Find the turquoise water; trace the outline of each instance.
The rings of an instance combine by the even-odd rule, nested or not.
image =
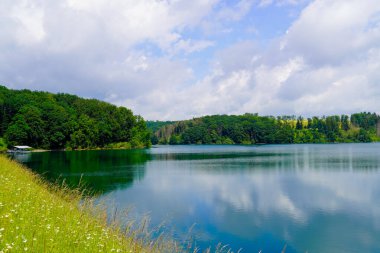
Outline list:
[[[306,145],[221,146],[157,146],[147,150],[83,151],[33,153],[16,157],[28,166],[52,181],[65,179],[70,185],[77,185],[80,180],[94,190],[102,193],[98,198],[119,210],[133,206],[130,215],[138,218],[146,214],[150,216],[152,227],[165,221],[165,229],[181,242],[191,235],[201,249],[221,243],[227,244],[235,251],[242,248],[242,252],[280,252],[286,244],[286,252],[380,252],[380,144],[334,144],[324,145],[312,144]]]

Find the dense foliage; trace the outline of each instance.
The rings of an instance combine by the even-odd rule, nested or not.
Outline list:
[[[7,146],[5,142],[1,137],[0,140],[0,152],[2,152],[7,150]]]
[[[150,130],[151,134],[151,142],[157,144],[159,140],[158,139],[156,135],[154,133],[158,131],[160,129],[167,125],[170,125],[175,123],[175,121],[147,121],[146,123],[149,130]]]
[[[123,107],[118,107],[105,102],[93,99],[86,99],[80,98],[74,95],[64,94],[53,94],[45,92],[37,92],[26,90],[11,90],[0,85],[0,138],[2,135],[9,145],[28,145],[36,148],[55,149],[70,148],[74,149],[85,148],[105,147],[113,143],[127,142],[129,147],[144,147],[150,145],[150,136],[143,117],[133,115],[132,111]]]
[[[348,142],[364,142],[379,141],[380,139],[377,134],[377,124],[379,116],[373,113],[357,113],[350,116],[344,115],[339,116],[315,117],[305,119],[301,117],[290,116],[276,117],[266,116],[266,117],[255,114],[233,115],[221,115],[207,116],[185,121],[179,121],[168,125],[166,124],[154,133],[152,140],[152,144],[242,144],[275,143],[279,144],[290,143],[325,143]]]
[[[156,132],[157,131],[161,128],[166,125],[169,125],[175,123],[175,121],[146,121],[147,126],[152,132]]]

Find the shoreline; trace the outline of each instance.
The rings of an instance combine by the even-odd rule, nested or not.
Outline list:
[[[102,208],[94,205],[90,199],[84,196],[81,189],[72,190],[61,185],[50,184],[37,174],[34,173],[25,166],[0,154],[0,202],[0,248],[5,252],[18,252],[22,251],[41,252],[141,252],[167,252],[175,249],[172,244],[161,241],[152,241],[150,237],[141,238],[136,230],[122,231],[119,223],[108,223],[109,218]]]
[[[53,150],[45,149],[35,149],[28,152],[29,153],[37,153],[62,151],[66,152],[75,151],[88,151],[115,150],[140,150],[152,148],[157,148],[157,146],[213,146],[254,146],[277,145],[308,145],[312,144],[316,145],[345,144],[361,144],[380,143],[380,141],[375,141],[371,142],[329,142],[323,143],[325,142],[317,143],[266,143],[244,144],[217,144],[213,143],[201,144],[156,144],[149,146],[151,147],[133,148],[103,148],[69,149],[51,149]],[[6,150],[2,150],[4,151],[0,151],[0,154],[6,154],[9,152]]]

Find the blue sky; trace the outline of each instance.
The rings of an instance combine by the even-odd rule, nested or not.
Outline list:
[[[175,120],[213,114],[241,114],[246,112],[275,115],[293,114],[306,116],[367,111],[380,112],[380,2],[376,0],[240,0],[233,1],[211,0],[112,0],[66,0],[58,1],[36,0],[6,0],[0,2],[0,83],[10,88],[72,93],[89,98],[96,98],[130,108],[147,119]]]

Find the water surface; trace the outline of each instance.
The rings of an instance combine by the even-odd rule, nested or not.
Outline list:
[[[235,251],[242,247],[244,252],[280,252],[286,243],[288,252],[380,252],[380,144],[341,144],[319,145],[307,145],[219,146],[157,146],[147,150],[81,151],[34,153],[17,157],[31,168],[53,181],[64,178],[69,184],[76,185],[80,180],[96,191],[104,193],[98,198],[120,209],[134,206],[132,214],[138,217],[149,213],[153,227],[165,221],[167,230],[173,231],[175,237],[180,241],[189,236],[189,229],[194,225],[191,233],[200,248],[219,243],[227,244]]]

